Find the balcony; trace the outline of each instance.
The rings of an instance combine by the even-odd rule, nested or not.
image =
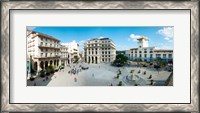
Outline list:
[[[39,44],[38,46],[39,48],[43,48],[56,49],[61,49],[59,47],[54,45],[55,46],[51,45]]]
[[[60,55],[37,55],[33,58],[38,59],[42,59],[55,58],[60,58]]]

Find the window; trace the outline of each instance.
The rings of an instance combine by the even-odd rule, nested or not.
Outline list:
[[[146,49],[144,52],[145,53],[147,53]]]
[[[97,55],[97,50],[96,53]]]
[[[172,54],[168,54],[168,58],[172,58]]]
[[[43,49],[40,50],[43,51]]]
[[[166,58],[166,54],[163,54],[163,58]]]
[[[139,53],[142,53],[140,50]]]
[[[42,41],[40,46],[44,45],[43,44],[43,43]]]
[[[144,54],[145,59],[147,56],[147,54]]]
[[[139,56],[140,57],[142,57],[141,53]]]
[[[43,41],[43,38],[40,39]]]
[[[41,53],[41,57],[43,57],[43,53]]]
[[[137,51],[134,52],[137,53]]]
[[[151,53],[153,53],[152,49],[150,52]]]
[[[138,47],[141,48],[141,46]]]
[[[135,54],[135,57],[137,57],[137,54]]]
[[[150,58],[153,58],[153,54],[150,54]]]
[[[156,58],[162,57],[161,56],[161,54],[156,54]]]
[[[104,52],[101,53],[104,54]]]
[[[107,54],[107,51],[104,53]]]
[[[110,51],[107,53],[110,54]]]

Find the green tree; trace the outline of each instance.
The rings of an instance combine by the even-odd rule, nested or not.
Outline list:
[[[113,64],[117,66],[121,66],[125,65],[126,62],[127,64],[128,58],[122,54],[118,54],[116,57],[116,58],[113,63],[115,63]]]
[[[155,67],[158,72],[159,75],[159,70],[163,63],[161,58],[159,57],[156,58],[156,64],[158,65],[154,66],[154,69]]]
[[[74,56],[74,63],[77,63],[78,62],[80,58],[78,56]]]

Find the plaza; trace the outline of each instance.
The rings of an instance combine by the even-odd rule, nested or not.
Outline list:
[[[33,85],[40,86],[90,86],[110,86],[112,83],[112,86],[118,86],[119,82],[122,81],[122,86],[146,86],[159,85],[163,86],[168,79],[172,73],[172,72],[165,71],[163,70],[159,71],[159,73],[152,68],[152,69],[147,68],[143,67],[131,66],[117,67],[113,66],[112,67],[110,63],[88,64],[84,63],[77,63],[79,64],[74,64],[70,66],[65,66],[65,68],[53,74],[48,76],[48,79],[44,78],[38,77],[33,81],[28,80],[27,82],[27,86],[35,86]],[[75,74],[69,73],[70,70],[74,68],[79,69],[81,69],[80,66],[84,67],[88,67],[90,68],[86,70],[82,70]],[[121,71],[121,75],[119,75],[119,78],[115,78],[118,72],[119,69]],[[133,70],[134,68],[134,75],[131,79],[131,75],[130,71]],[[144,76],[143,72],[145,71],[147,72]],[[149,79],[150,74],[151,75],[152,75],[151,79]],[[151,83],[152,79],[154,83],[152,85]],[[141,73],[137,74],[140,69]],[[158,84],[155,83],[158,82],[162,82]],[[76,77],[77,81],[74,80]]]

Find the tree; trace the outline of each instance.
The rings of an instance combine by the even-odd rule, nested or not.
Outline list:
[[[157,57],[156,60],[156,66],[155,64],[154,69],[155,67],[158,72],[159,75],[159,71],[160,67],[163,63],[161,58],[159,57]]]
[[[116,58],[113,63],[114,65],[119,66],[123,66],[126,62],[127,64],[128,58],[122,54],[118,54],[116,57]]]
[[[74,63],[77,63],[78,62],[80,58],[78,56],[74,56]]]

